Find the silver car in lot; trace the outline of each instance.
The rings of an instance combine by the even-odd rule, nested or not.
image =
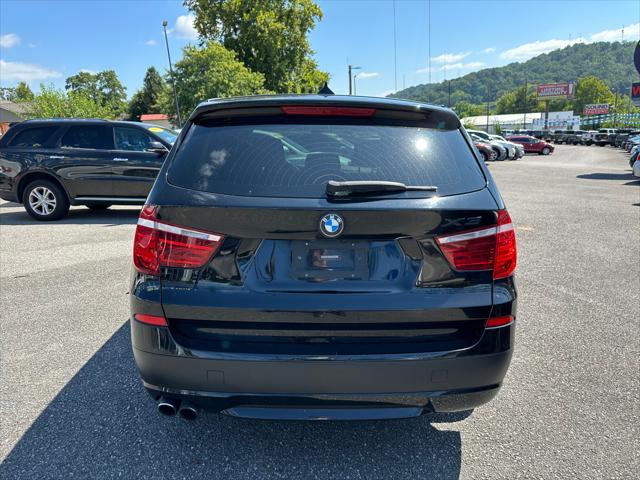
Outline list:
[[[476,131],[466,130],[474,141],[483,142],[490,145],[490,146],[496,155],[495,159],[500,161],[507,159],[509,154],[506,147],[500,143],[476,134]]]
[[[524,148],[522,145],[511,142],[507,140],[503,137],[499,135],[490,135],[490,138],[495,141],[500,143],[507,148],[509,154],[508,158],[512,160],[516,160],[524,156]]]
[[[497,160],[516,159],[519,151],[514,143],[506,140],[502,137],[498,135],[491,135],[486,132],[479,130],[468,130],[469,133],[475,135],[481,139],[505,150],[505,154],[498,156]]]

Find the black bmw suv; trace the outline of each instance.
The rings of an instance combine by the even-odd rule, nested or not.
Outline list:
[[[269,419],[373,419],[411,417],[426,413],[470,410],[492,399],[499,390],[512,356],[516,310],[516,291],[513,274],[517,262],[514,228],[493,180],[456,115],[447,109],[406,101],[375,98],[313,95],[248,97],[204,102],[195,109],[171,151],[141,212],[134,239],[130,321],[134,355],[143,383],[163,414],[194,418],[202,408],[242,417]]]
[[[70,205],[85,205],[92,209],[104,209],[113,204],[143,204],[152,186],[166,156],[177,136],[173,131],[159,126],[134,122],[116,122],[101,120],[64,119],[30,120],[12,126],[7,133],[0,138],[0,198],[23,204],[29,215],[38,220],[56,220],[66,215]]]

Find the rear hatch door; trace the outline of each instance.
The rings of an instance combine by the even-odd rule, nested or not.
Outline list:
[[[438,236],[483,228],[496,224],[496,203],[487,189],[485,177],[465,136],[447,115],[405,119],[395,111],[382,115],[375,111],[367,116],[303,115],[279,114],[195,119],[168,166],[167,183],[152,202],[158,203],[158,219],[166,223],[219,234],[221,243],[214,257],[200,269],[162,268],[162,302],[173,333],[178,342],[190,348],[269,353],[343,354],[443,350],[468,347],[478,341],[492,307],[492,274],[490,270],[459,271],[453,268],[436,242]],[[372,191],[364,194],[329,196],[327,182],[401,182],[406,185],[438,188],[412,191]]]

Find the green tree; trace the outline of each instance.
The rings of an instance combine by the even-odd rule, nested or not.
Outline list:
[[[20,82],[15,88],[15,97],[14,101],[19,102],[28,102],[34,100],[34,94],[26,82]]]
[[[14,87],[4,87],[0,88],[0,99],[15,102],[25,102],[29,101],[33,99],[34,95],[32,91],[26,82],[20,82]]]
[[[68,92],[81,93],[92,99],[96,102],[109,109],[116,116],[123,112],[126,106],[126,89],[119,80],[114,70],[105,70],[95,74],[86,71],[82,71],[66,79],[65,87]]]
[[[266,88],[277,93],[300,92],[316,92],[328,79],[328,73],[319,71],[312,57],[313,53],[306,36],[315,26],[316,22],[322,18],[322,10],[311,0],[184,0],[184,5],[195,14],[195,27],[202,39],[221,43],[225,48],[236,52],[238,60],[251,70],[264,75]]]
[[[455,105],[455,109],[459,117],[462,118],[472,116],[478,116],[486,114],[486,106],[479,104],[474,104],[464,101],[462,101]]]
[[[581,114],[585,105],[595,103],[610,103],[612,106],[614,102],[614,95],[605,82],[595,76],[587,76],[579,79],[576,85],[572,104],[574,112]]]
[[[2,100],[9,101],[13,101],[15,98],[15,88],[11,87],[0,87],[0,99]]]
[[[162,113],[160,104],[159,103],[164,91],[167,87],[166,83],[155,68],[152,66],[147,69],[143,82],[143,87],[134,94],[129,104],[129,115],[132,120],[139,120],[141,115],[147,113]]]
[[[105,70],[97,74],[97,84],[98,90],[102,104],[110,109],[117,114],[124,112],[126,108],[126,89],[119,80],[114,70]]]
[[[536,94],[529,88],[525,88],[525,84],[520,87],[505,93],[499,97],[496,103],[496,113],[501,114],[522,113],[534,111],[537,107]]]
[[[194,109],[198,103],[209,98],[248,95],[262,93],[267,93],[264,87],[264,76],[259,73],[252,72],[236,59],[235,54],[217,43],[211,42],[200,48],[188,46],[183,49],[183,58],[174,65],[174,71],[180,108],[182,113],[186,115]],[[175,117],[175,108],[170,89],[166,89],[161,101],[163,110]]]
[[[65,90],[78,93],[83,93],[92,98],[98,100],[97,75],[86,71],[81,71],[67,78],[65,82]]]
[[[113,119],[113,113],[109,108],[96,101],[85,92],[79,92],[58,90],[51,86],[41,85],[40,90],[34,97],[29,104],[29,108],[27,113],[29,118],[98,118]]]

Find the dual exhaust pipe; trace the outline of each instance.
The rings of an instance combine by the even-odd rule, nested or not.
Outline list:
[[[174,416],[177,414],[184,419],[189,420],[194,420],[198,417],[199,409],[191,402],[187,400],[183,401],[179,399],[161,397],[157,404],[158,412],[166,416]]]

